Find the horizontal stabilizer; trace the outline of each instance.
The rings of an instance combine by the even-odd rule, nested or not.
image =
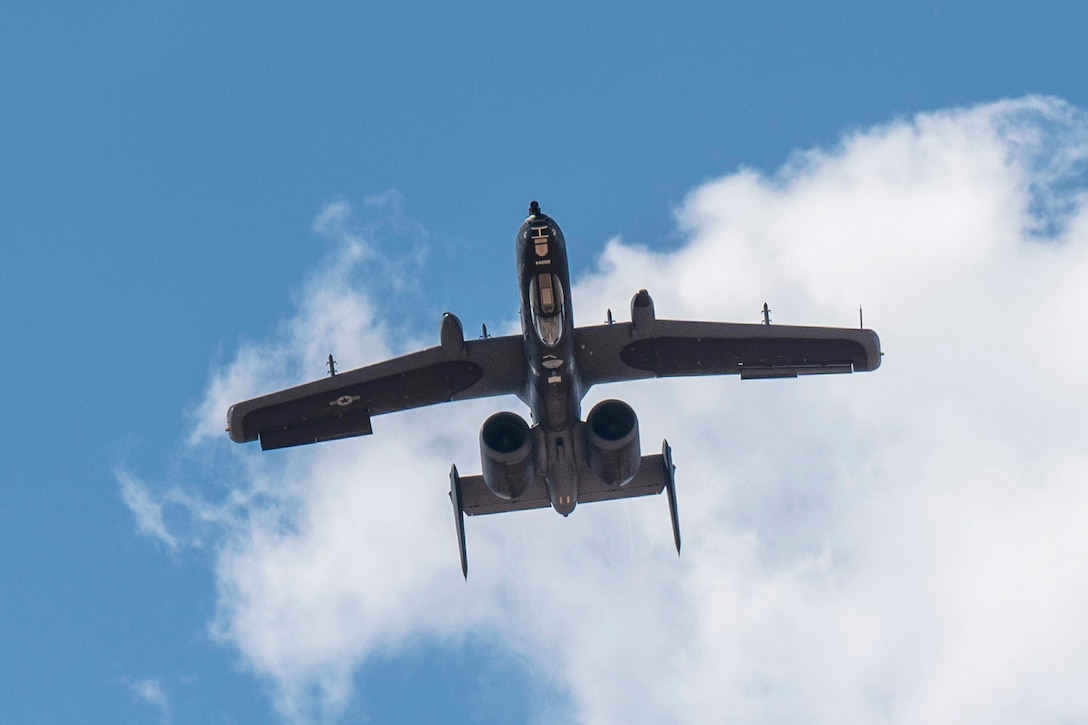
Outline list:
[[[526,490],[522,496],[512,500],[504,499],[497,496],[489,489],[480,475],[460,477],[461,495],[461,502],[464,513],[471,516],[550,507],[551,504],[544,481],[538,478]]]
[[[587,468],[583,469],[579,480],[578,504],[634,497],[656,495],[664,490],[669,481],[664,455],[642,456],[638,474],[624,486],[613,488],[603,482]],[[550,507],[551,503],[545,483],[540,477],[530,485],[522,496],[509,500],[498,497],[489,489],[481,476],[459,477],[461,492],[461,505],[464,513],[471,516]]]
[[[587,470],[579,482],[578,503],[584,503],[660,494],[666,485],[663,455],[650,455],[642,457],[638,472],[635,477],[624,486],[613,488],[602,482],[594,475]]]

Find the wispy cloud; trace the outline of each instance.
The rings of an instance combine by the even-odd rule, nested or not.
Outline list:
[[[765,300],[779,323],[855,325],[860,302],[889,355],[876,374],[799,381],[671,380],[595,389],[587,400],[622,396],[639,411],[644,447],[667,435],[677,458],[685,553],[677,560],[662,499],[582,507],[567,520],[542,511],[468,521],[473,574],[466,585],[458,569],[444,479],[451,460],[474,469],[476,430],[496,401],[468,403],[377,419],[375,437],[265,455],[234,447],[228,498],[238,515],[217,519],[218,634],[277,687],[279,707],[290,720],[338,710],[350,699],[352,674],[370,655],[426,637],[449,640],[479,632],[546,670],[569,692],[579,722],[1009,722],[1088,719],[1087,533],[1081,520],[1088,505],[1085,408],[1088,404],[1088,179],[1088,118],[1055,98],[1029,98],[932,113],[849,134],[834,148],[800,152],[776,175],[741,170],[694,189],[675,212],[685,244],[665,254],[613,239],[573,292],[583,324],[624,308],[634,289],[650,288],[659,316],[756,321]],[[271,342],[243,346],[234,362],[217,373],[198,412],[194,447],[222,448],[222,418],[229,402],[316,375],[331,338],[352,341],[359,360],[375,360],[394,348],[373,291],[343,271],[361,259],[328,266],[298,297],[298,312]],[[138,492],[125,497],[146,533],[171,541],[154,503]]]
[[[161,722],[166,723],[172,722],[172,710],[170,701],[162,684],[158,679],[129,679],[125,683],[133,696],[140,702],[155,708],[160,714]]]
[[[124,502],[135,518],[140,532],[158,540],[175,552],[179,547],[177,539],[168,531],[164,521],[162,500],[158,500],[148,489],[146,485],[126,470],[116,470],[115,475],[121,486],[121,491]]]

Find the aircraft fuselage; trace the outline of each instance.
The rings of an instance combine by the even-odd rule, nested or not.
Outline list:
[[[582,444],[580,433],[580,402],[582,394],[576,367],[574,331],[567,253],[563,233],[554,220],[542,213],[534,201],[529,216],[519,230],[516,246],[518,280],[521,297],[521,325],[529,371],[525,399],[530,408],[537,438],[538,469],[545,477],[553,507],[563,515],[570,514],[578,500],[577,491]]]

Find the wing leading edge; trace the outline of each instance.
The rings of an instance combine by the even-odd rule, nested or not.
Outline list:
[[[464,400],[508,394],[525,395],[527,368],[521,336],[513,336],[467,341],[447,336],[444,322],[443,345],[342,373],[235,404],[227,413],[228,430],[235,443],[260,439],[262,449],[267,450],[370,434],[372,416],[457,400]]]

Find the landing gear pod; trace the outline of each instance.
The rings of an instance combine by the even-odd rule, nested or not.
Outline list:
[[[654,324],[656,317],[653,301],[647,290],[643,289],[638,291],[632,299],[631,304],[631,314],[632,324],[636,333],[643,334],[650,332]]]

